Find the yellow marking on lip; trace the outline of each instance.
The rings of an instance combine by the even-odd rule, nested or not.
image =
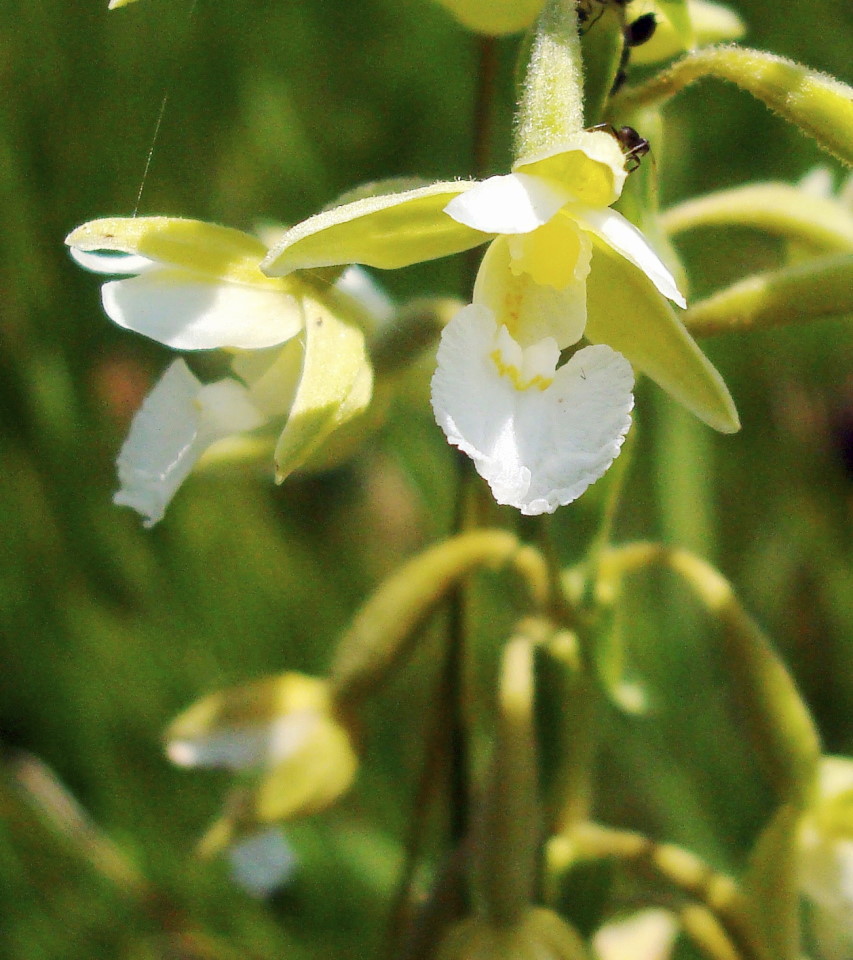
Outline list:
[[[544,392],[551,384],[554,378],[548,378],[538,374],[525,383],[522,379],[521,373],[517,367],[505,362],[499,350],[495,349],[489,355],[496,367],[500,375],[507,377],[512,383],[516,390],[523,391],[534,387]]]

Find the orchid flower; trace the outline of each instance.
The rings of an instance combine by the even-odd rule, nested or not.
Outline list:
[[[724,384],[665,301],[685,305],[672,275],[636,227],[609,206],[619,197],[626,177],[625,158],[616,138],[604,130],[584,131],[518,161],[510,174],[481,181],[442,182],[395,193],[364,197],[323,212],[288,230],[261,265],[267,275],[284,276],[295,270],[357,262],[386,270],[458,252],[491,240],[476,281],[472,306],[461,311],[444,330],[433,387],[433,407],[450,441],[471,456],[498,499],[530,514],[549,512],[579,496],[611,463],[630,424],[632,368],[645,372],[711,425],[726,432],[738,429],[737,414]],[[559,353],[584,336],[598,347],[593,354],[583,350],[558,370]]]
[[[187,708],[171,724],[165,735],[168,758],[178,766],[223,768],[236,771],[255,771],[258,776],[248,809],[241,810],[238,820],[248,819],[258,822],[282,821],[307,816],[326,808],[351,786],[358,764],[351,736],[338,711],[328,681],[294,672],[288,672],[211,693]]]
[[[799,827],[800,888],[812,905],[812,924],[815,936],[821,947],[821,956],[829,960],[843,960],[853,952],[853,759],[837,756],[824,756],[819,763],[816,804],[804,817]]]
[[[102,301],[106,314],[118,324],[181,351],[223,349],[231,356],[230,376],[204,385],[181,358],[172,362],[138,411],[118,459],[120,487],[114,502],[137,509],[148,527],[159,521],[171,499],[199,459],[221,441],[277,424],[283,427],[275,447],[276,478],[280,480],[310,459],[333,433],[363,412],[371,397],[372,376],[358,319],[363,312],[347,290],[324,289],[297,278],[278,280],[264,276],[257,267],[267,249],[258,239],[236,230],[192,220],[153,218],[95,220],[76,229],[67,239],[73,258],[88,270],[124,277],[103,284]]]

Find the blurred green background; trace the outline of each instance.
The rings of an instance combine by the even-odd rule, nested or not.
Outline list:
[[[0,1],[0,338],[0,751],[0,958],[323,958],[376,956],[418,768],[425,701],[417,664],[394,684],[370,721],[372,752],[356,791],[337,811],[290,831],[301,865],[291,885],[264,904],[234,886],[225,863],[198,863],[191,847],[219,808],[228,777],[175,770],[162,756],[161,730],[178,710],[210,690],[286,668],[321,673],[340,630],[370,587],[402,558],[448,530],[453,511],[451,456],[429,414],[422,377],[414,376],[383,431],[350,467],[273,487],[268,476],[194,477],[185,485],[160,527],[144,532],[134,513],[111,506],[115,458],[134,408],[168,359],[165,349],[112,327],[99,309],[99,282],[70,263],[61,240],[80,221],[133,213],[161,101],[169,96],[138,212],[198,217],[249,229],[264,221],[295,222],[359,182],[395,175],[452,177],[470,174],[477,42],[427,0],[197,0],[147,0],[110,14],[99,0]],[[720,566],[791,663],[831,752],[853,753],[853,584],[850,537],[853,471],[853,345],[847,317],[808,327],[729,337],[706,344],[736,397],[744,427],[736,437],[717,437],[644,384],[637,412],[638,449],[618,530],[620,537],[655,537],[692,547]],[[648,681],[654,710],[642,720],[611,717],[612,737],[602,770],[602,817],[689,844],[720,867],[736,870],[765,810],[747,749],[726,706],[726,670],[714,655],[714,632],[667,578],[647,577],[636,585],[628,617],[637,672]],[[709,82],[685,92],[668,109],[672,137],[662,167],[664,204],[710,189],[766,178],[794,180],[826,158],[811,144],[737,89]],[[745,41],[850,80],[853,10],[848,0],[779,5],[745,0],[736,6],[751,27]],[[108,879],[82,850],[33,811],[14,774],[22,754],[47,764],[155,894]],[[717,231],[686,237],[682,246],[698,295],[778,260],[779,246],[762,236]],[[433,292],[464,296],[464,265],[457,258],[381,277],[397,297]],[[516,39],[499,42],[499,122],[492,164],[505,168]],[[598,494],[557,515],[567,560],[581,553]]]

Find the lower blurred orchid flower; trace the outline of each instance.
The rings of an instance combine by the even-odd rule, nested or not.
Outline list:
[[[281,430],[275,449],[276,477],[279,481],[309,460],[335,431],[364,412],[372,395],[372,376],[360,323],[366,311],[350,291],[357,288],[344,280],[338,290],[294,278],[274,279],[261,274],[258,265],[267,250],[260,240],[239,231],[197,221],[158,217],[93,221],[78,228],[66,239],[75,260],[90,271],[126,276],[103,284],[102,299],[105,311],[116,323],[179,350],[223,349],[231,355],[231,376],[204,385],[181,359],[173,362],[141,406],[118,459],[120,486],[114,502],[137,509],[149,527],[161,519],[171,499],[201,456],[217,443],[270,425]]]

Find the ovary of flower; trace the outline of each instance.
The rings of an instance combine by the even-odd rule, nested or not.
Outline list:
[[[303,463],[328,434],[367,405],[372,383],[361,330],[335,315],[317,292],[296,278],[272,279],[261,273],[258,265],[267,250],[258,239],[240,231],[196,221],[165,218],[95,220],[77,229],[67,239],[74,260],[97,273],[125,275],[123,279],[106,282],[101,290],[104,310],[118,324],[179,350],[223,349],[230,355],[232,375],[209,385],[197,380],[183,360],[174,360],[137,412],[117,462],[120,485],[114,501],[139,511],[148,527],[159,521],[176,491],[202,455],[220,441],[255,430],[277,419],[286,424],[276,447],[276,468],[279,479]],[[315,427],[313,434],[300,425],[291,426],[288,415],[298,408]],[[329,389],[316,385],[323,378]]]
[[[514,506],[527,516],[549,513],[579,497],[590,484],[603,475],[618,453],[631,421],[633,374],[629,363],[620,354],[603,345],[585,347],[558,369],[560,349],[551,336],[523,348],[503,325],[499,327],[489,308],[476,303],[461,310],[444,329],[432,384],[432,404],[438,422],[450,442],[471,457],[479,474],[488,482],[498,503]]]

